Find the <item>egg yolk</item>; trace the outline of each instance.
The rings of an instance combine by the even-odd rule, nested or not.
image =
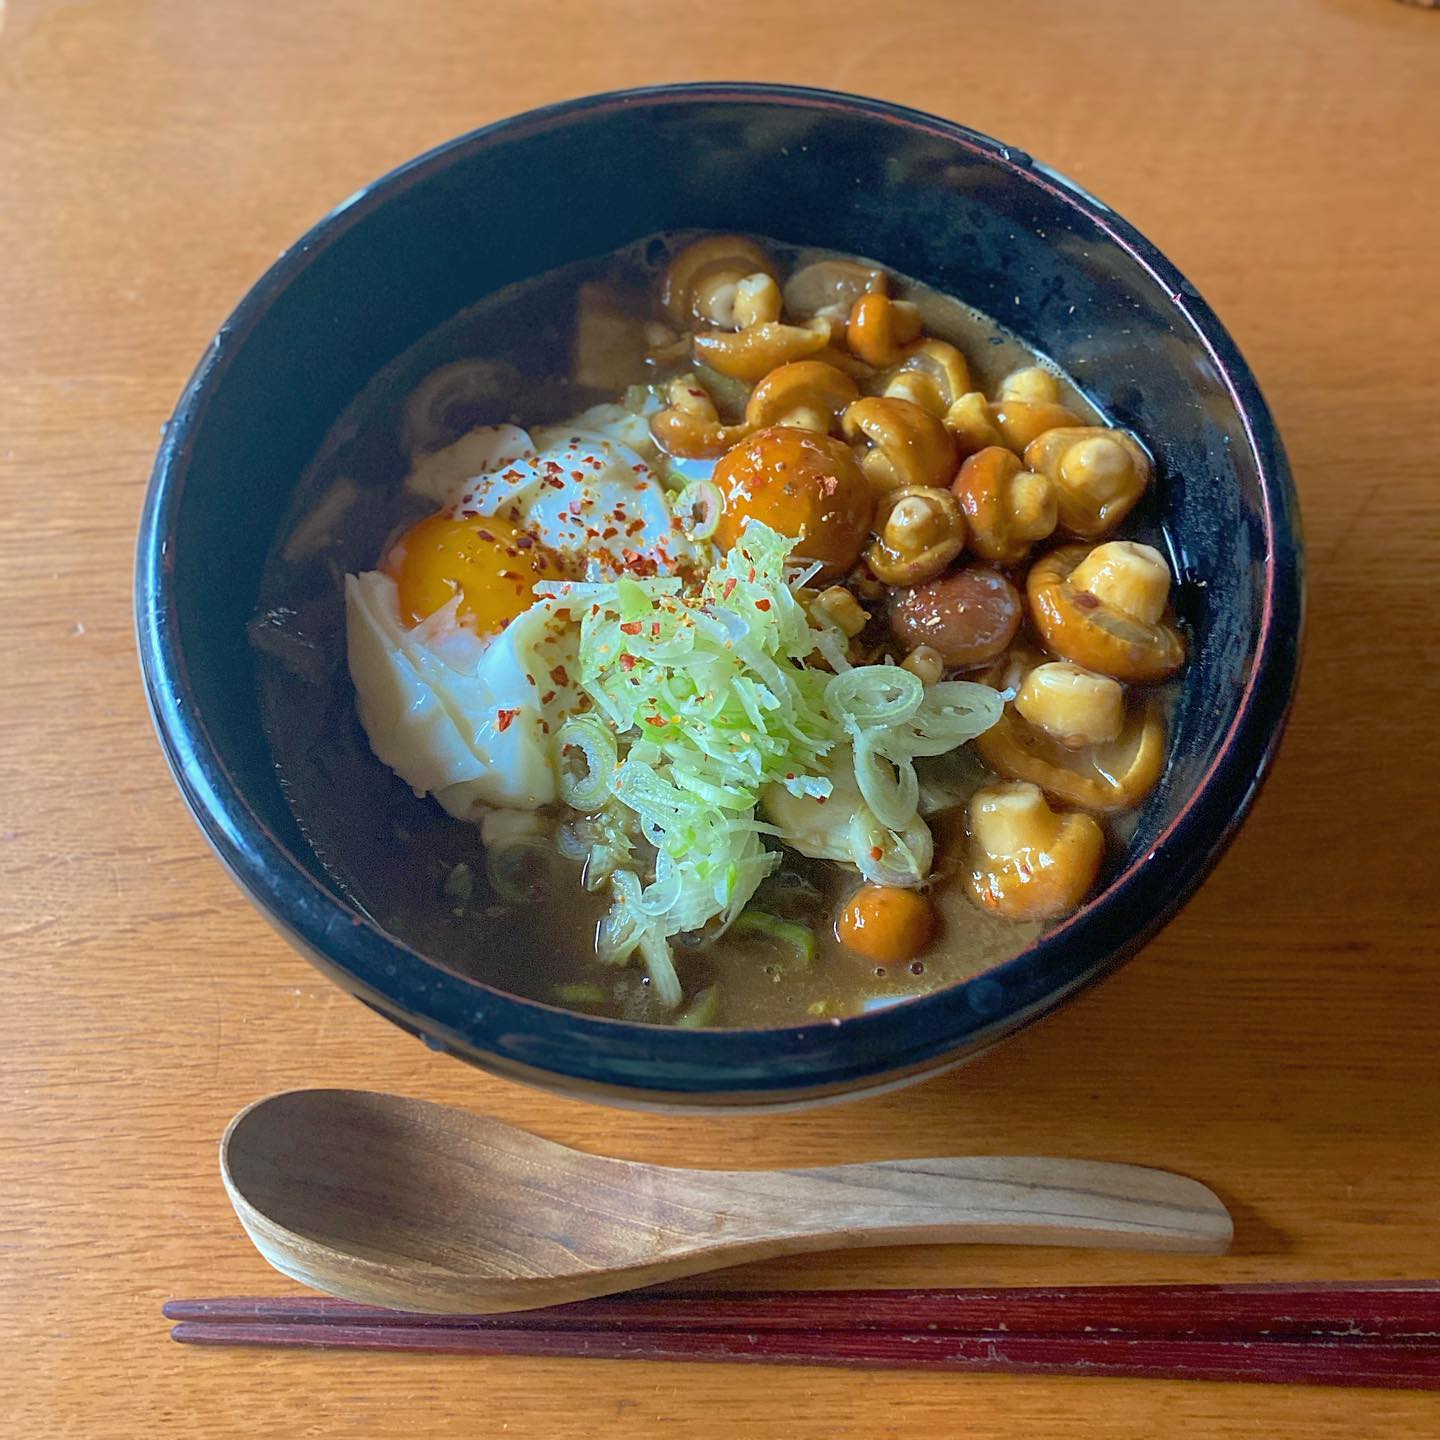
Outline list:
[[[420,521],[402,536],[386,557],[384,569],[397,583],[399,608],[403,621],[412,626],[445,606],[459,593],[458,618],[481,635],[497,632],[535,603],[533,587],[538,581],[564,578],[556,556],[513,522],[497,517],[454,517],[443,511]]]
[[[722,495],[723,509],[716,533],[717,543],[729,550],[752,519],[796,540],[796,557],[823,563],[822,578],[836,579],[853,567],[868,537],[874,509],[874,495],[851,449],[838,439],[794,427],[778,426],[758,431],[729,450],[716,465],[713,478]]]

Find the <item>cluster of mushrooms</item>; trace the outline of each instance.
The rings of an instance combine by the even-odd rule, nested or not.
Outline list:
[[[986,681],[1011,696],[1000,722],[976,743],[981,757],[1000,779],[970,797],[963,871],[972,900],[988,911],[1014,919],[1050,919],[1075,909],[1094,885],[1105,850],[1100,817],[1130,810],[1157,784],[1165,759],[1165,725],[1153,687],[1181,668],[1187,651],[1170,609],[1171,574],[1163,556],[1150,546],[1111,537],[1151,482],[1151,462],[1138,441],[1125,431],[1089,425],[1062,403],[1055,375],[1037,366],[1007,376],[992,399],[973,387],[966,357],[951,343],[925,335],[917,306],[891,296],[885,273],[857,262],[830,258],[799,268],[783,283],[772,257],[746,237],[715,234],[681,249],[666,269],[660,295],[668,322],[653,335],[662,362],[693,366],[669,381],[650,428],[657,444],[674,457],[713,459],[723,505],[717,541],[728,546],[752,517],[799,539],[798,553],[824,564],[808,602],[846,630],[857,661],[889,653],[928,684],[959,674]]]

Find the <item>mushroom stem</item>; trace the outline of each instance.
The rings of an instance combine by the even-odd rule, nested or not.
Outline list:
[[[1098,546],[1074,569],[1069,580],[1076,590],[1087,591],[1104,605],[1147,624],[1156,624],[1164,613],[1168,601],[1171,579],[1169,568],[1161,553],[1151,546],[1129,541],[1113,541]]]

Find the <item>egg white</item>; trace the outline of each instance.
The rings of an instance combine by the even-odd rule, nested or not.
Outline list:
[[[478,820],[488,806],[532,810],[556,799],[552,737],[578,700],[578,628],[559,599],[540,600],[493,638],[480,637],[456,621],[457,600],[408,630],[400,618],[395,581],[377,571],[346,578],[347,649],[360,717],[375,755],[421,795],[431,794],[456,818]]]

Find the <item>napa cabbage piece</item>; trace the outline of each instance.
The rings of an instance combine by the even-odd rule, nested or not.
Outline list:
[[[928,831],[916,812],[915,756],[942,753],[980,733],[998,720],[1003,703],[990,688],[958,681],[929,687],[895,665],[852,667],[844,659],[844,635],[808,611],[795,594],[806,574],[786,568],[792,541],[754,522],[696,590],[672,578],[540,587],[581,614],[578,684],[592,708],[564,723],[555,737],[558,793],[605,837],[590,854],[587,871],[606,875],[612,903],[598,941],[602,959],[623,964],[639,953],[661,1000],[672,1008],[683,998],[669,943],[671,936],[709,926],[718,934],[738,916],[780,858],[763,837],[792,838],[785,805],[767,805],[765,820],[756,813],[763,795],[780,796],[803,807],[808,823],[830,801],[840,763],[848,797],[829,811],[844,840],[834,851],[871,878],[919,886],[927,875],[931,853]],[[635,863],[635,854],[614,837],[633,834],[654,849],[653,875]],[[819,653],[832,669],[806,664]]]

